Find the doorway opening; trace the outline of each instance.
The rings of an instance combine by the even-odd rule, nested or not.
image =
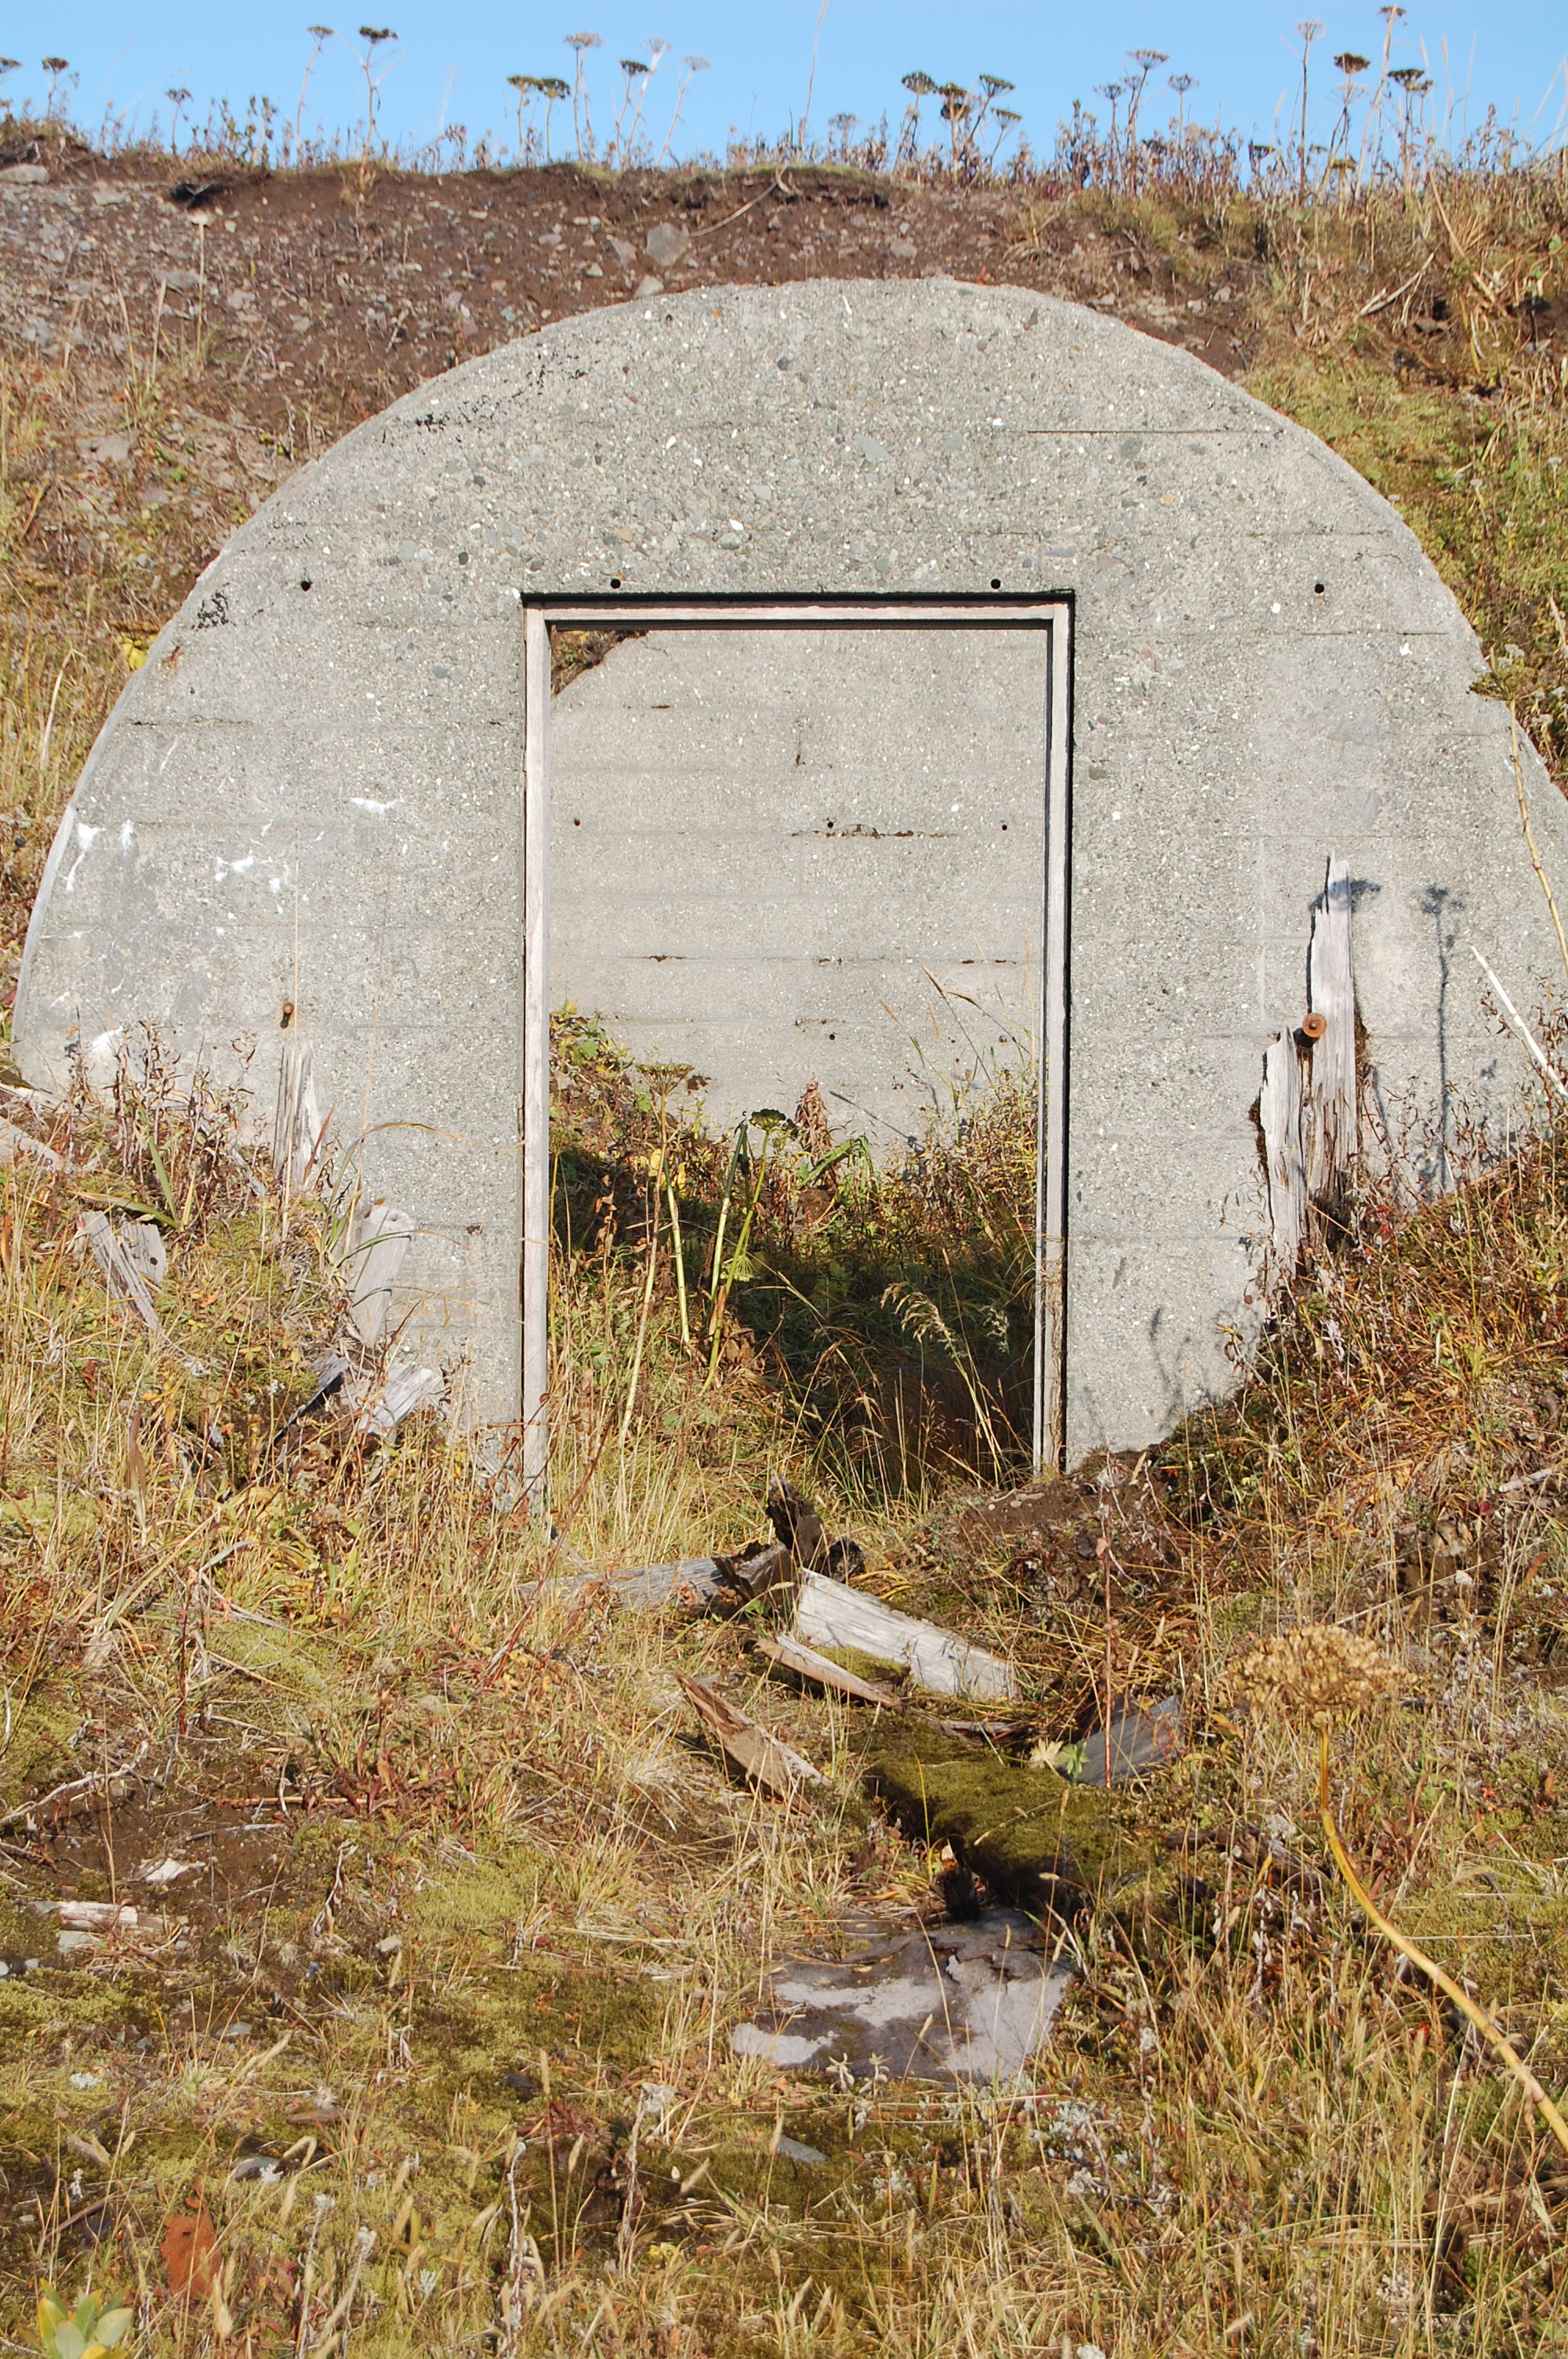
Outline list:
[[[551,1153],[552,1003],[568,1064],[604,1058],[630,1071],[658,1135],[635,1158],[647,1184],[649,1295],[664,1222],[665,1280],[678,1286],[680,1332],[711,1384],[741,1287],[754,1295],[761,1225],[774,1221],[767,1269],[781,1339],[823,1308],[839,1270],[820,1272],[809,1296],[788,1239],[827,1200],[860,1240],[924,1197],[968,1190],[994,1148],[1023,1183],[1025,1399],[1002,1410],[1036,1471],[1061,1463],[1064,1401],[1071,635],[1067,600],[559,598],[525,607],[523,1462],[530,1496],[541,1497],[548,1463],[550,1265],[561,1171]],[[912,1336],[945,1331],[939,1290],[899,1280],[883,1299]],[[684,1204],[666,1152],[705,1172],[704,1205]],[[552,650],[572,683],[552,710]],[[991,1412],[968,1385],[981,1427]]]

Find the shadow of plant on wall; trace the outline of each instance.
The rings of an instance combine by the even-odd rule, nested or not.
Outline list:
[[[833,1130],[814,1082],[791,1113],[759,1107],[725,1130],[704,1120],[703,1077],[686,1067],[638,1063],[596,1019],[568,1007],[553,1020],[554,1392],[568,1422],[590,1452],[639,1421],[732,1454],[738,1408],[762,1432],[788,1429],[835,1461],[843,1482],[883,1498],[920,1492],[953,1474],[1016,1477],[1030,1464],[1037,1091],[1030,1076],[994,1075],[904,1152],[878,1163],[863,1136]]]

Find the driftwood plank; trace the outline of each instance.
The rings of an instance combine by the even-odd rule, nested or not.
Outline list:
[[[284,1044],[273,1133],[273,1165],[278,1182],[289,1193],[300,1188],[315,1158],[319,1145],[321,1127],[315,1096],[312,1045],[293,1039]]]
[[[438,1407],[444,1394],[444,1382],[438,1371],[428,1366],[397,1372],[388,1377],[360,1415],[355,1430],[360,1434],[378,1439],[387,1438],[406,1418],[422,1408]]]
[[[131,1930],[157,1938],[169,1930],[168,1921],[162,1915],[129,1905],[67,1899],[56,1904],[60,1923],[70,1930],[95,1931]]]
[[[1283,1031],[1265,1051],[1263,1086],[1260,1102],[1260,1120],[1264,1140],[1272,1245],[1271,1277],[1276,1283],[1288,1280],[1295,1267],[1304,1233],[1306,1211],[1306,1176],[1302,1137],[1302,1104],[1299,1054],[1293,1034]]]
[[[130,1264],[141,1274],[150,1289],[155,1292],[164,1286],[168,1269],[168,1254],[161,1233],[156,1223],[143,1220],[119,1222],[116,1232],[121,1247]]]
[[[1339,1209],[1358,1149],[1356,1071],[1355,1001],[1350,881],[1345,863],[1333,853],[1328,858],[1324,892],[1314,909],[1309,960],[1309,998],[1313,1016],[1322,1019],[1323,1029],[1313,1045],[1307,1114],[1307,1183],[1312,1200],[1332,1214]]]
[[[827,1782],[806,1758],[720,1698],[708,1683],[677,1672],[678,1682],[697,1713],[730,1765],[780,1799],[790,1799],[801,1788],[824,1788]]]
[[[22,1160],[35,1161],[49,1170],[65,1169],[65,1158],[56,1150],[6,1117],[0,1116],[0,1164],[7,1164]]]
[[[710,1557],[685,1560],[675,1563],[554,1575],[529,1585],[524,1595],[542,1595],[568,1600],[598,1592],[632,1610],[659,1610],[671,1603],[693,1612],[706,1612],[725,1600],[735,1601],[722,1560]]]
[[[757,1643],[758,1652],[772,1664],[816,1687],[870,1704],[897,1707],[901,1701],[898,1691],[891,1686],[860,1678],[797,1639],[787,1636],[762,1638]]]
[[[384,1338],[390,1316],[394,1289],[408,1254],[416,1225],[413,1216],[380,1199],[356,1212],[344,1261],[350,1294],[350,1319],[363,1346],[373,1350]]]
[[[1014,1700],[1019,1691],[1012,1669],[1000,1658],[934,1625],[903,1614],[861,1592],[807,1571],[801,1574],[792,1636],[816,1648],[841,1648],[906,1666],[914,1681],[930,1692],[986,1701]]]
[[[157,1335],[162,1331],[146,1278],[126,1252],[106,1214],[94,1211],[79,1216],[78,1231],[103,1271],[109,1292],[128,1301],[150,1333]]]

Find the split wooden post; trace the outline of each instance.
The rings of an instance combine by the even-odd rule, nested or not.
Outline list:
[[[350,1319],[367,1351],[382,1342],[388,1323],[394,1288],[410,1248],[416,1224],[411,1215],[380,1199],[356,1213],[346,1256],[350,1291]]]
[[[1271,1235],[1268,1281],[1271,1290],[1289,1281],[1308,1235],[1342,1222],[1358,1148],[1352,897],[1347,866],[1336,854],[1329,853],[1323,892],[1314,908],[1308,962],[1308,1014],[1299,1031],[1286,1027],[1266,1049],[1259,1116],[1264,1144]],[[1303,1092],[1303,1052],[1308,1060]]]
[[[1356,1066],[1356,1016],[1352,941],[1352,903],[1348,873],[1344,861],[1330,853],[1323,894],[1314,910],[1309,960],[1309,1006],[1324,1027],[1313,1044],[1306,1131],[1308,1191],[1314,1205],[1332,1218],[1341,1211],[1358,1149]]]
[[[286,1200],[301,1188],[319,1146],[320,1128],[314,1087],[312,1045],[291,1039],[283,1048],[273,1134],[273,1165]]]
[[[109,1292],[127,1300],[151,1335],[160,1334],[161,1327],[146,1277],[125,1249],[106,1214],[98,1210],[80,1215],[78,1231],[103,1271]]]
[[[1283,1283],[1294,1270],[1304,1234],[1306,1216],[1306,1173],[1302,1135],[1302,1102],[1300,1060],[1294,1035],[1287,1028],[1265,1050],[1263,1086],[1260,1103],[1260,1119],[1264,1139],[1271,1232],[1271,1278]]]
[[[935,1625],[903,1614],[867,1593],[812,1571],[801,1573],[790,1635],[817,1651],[834,1648],[906,1667],[914,1682],[928,1691],[982,1701],[1011,1701],[1020,1691],[1011,1666],[997,1656]]]

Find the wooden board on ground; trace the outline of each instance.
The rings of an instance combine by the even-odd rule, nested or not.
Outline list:
[[[932,1624],[903,1614],[862,1592],[811,1572],[802,1572],[791,1636],[816,1649],[844,1649],[906,1666],[914,1682],[929,1692],[981,1701],[1011,1701],[1020,1693],[1014,1673],[1003,1659]]]
[[[721,1699],[707,1682],[677,1672],[678,1684],[730,1764],[778,1799],[788,1799],[802,1788],[824,1788],[827,1782],[806,1758]]]
[[[901,1700],[897,1690],[889,1685],[866,1680],[792,1636],[766,1637],[758,1641],[758,1652],[770,1663],[818,1688],[871,1704],[897,1707]]]

